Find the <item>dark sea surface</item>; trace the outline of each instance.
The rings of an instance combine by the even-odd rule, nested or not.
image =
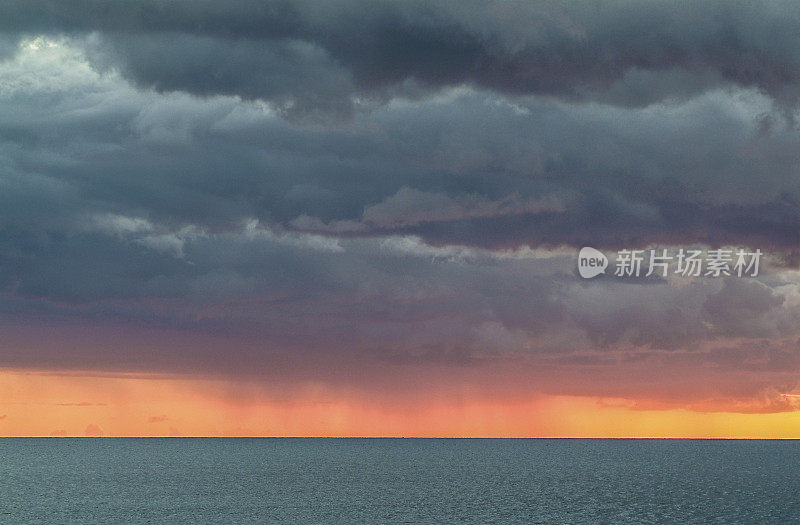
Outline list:
[[[27,439],[0,439],[0,521],[7,523],[608,523],[800,523],[800,441],[532,439],[528,440],[438,439]]]

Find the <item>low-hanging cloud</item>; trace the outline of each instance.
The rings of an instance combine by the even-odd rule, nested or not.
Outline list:
[[[627,396],[638,390],[661,400],[764,397],[767,409],[784,410],[798,370],[800,296],[795,272],[800,241],[800,138],[792,120],[800,72],[800,9],[793,3],[481,3],[428,2],[414,3],[113,2],[29,0],[0,6],[0,367],[207,375],[273,381],[352,381],[355,376],[376,390],[397,371],[441,370],[478,377],[505,366],[522,371],[514,384],[526,391]],[[577,247],[640,248],[655,245],[741,246],[762,249],[769,257],[758,280],[628,281],[604,278],[582,283],[573,271]],[[686,373],[698,380],[690,387],[679,384]]]

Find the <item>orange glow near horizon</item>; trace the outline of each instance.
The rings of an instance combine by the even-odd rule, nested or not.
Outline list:
[[[0,372],[0,436],[245,436],[394,437],[655,437],[678,438],[800,438],[800,412],[756,413],[700,412],[687,409],[647,410],[631,408],[628,403],[589,397],[543,396],[525,401],[488,401],[484,399],[464,399],[459,402],[434,402],[421,406],[419,402],[399,400],[390,404],[368,400],[369,396],[331,392],[321,387],[307,388],[292,398],[276,400],[265,395],[241,395],[231,392],[229,383],[217,380],[63,375],[7,370]]]

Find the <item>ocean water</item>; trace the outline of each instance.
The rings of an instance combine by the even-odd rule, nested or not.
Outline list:
[[[0,522],[7,523],[609,523],[800,523],[800,442],[791,441],[534,439],[530,440],[428,439],[31,439],[0,439]]]

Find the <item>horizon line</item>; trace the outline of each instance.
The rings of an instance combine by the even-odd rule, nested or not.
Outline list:
[[[403,439],[428,440],[569,440],[628,440],[719,441],[800,441],[800,437],[655,437],[651,436],[637,437],[586,437],[560,436],[514,437],[470,436],[270,436],[252,435],[230,436],[197,435],[187,436],[135,436],[131,435],[109,436],[86,436],[74,435],[60,436],[29,435],[25,436],[0,436],[0,439],[388,439],[396,440]]]

